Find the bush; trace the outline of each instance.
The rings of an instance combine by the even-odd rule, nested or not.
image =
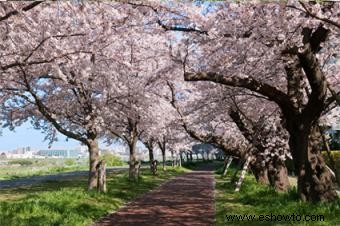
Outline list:
[[[335,166],[338,171],[340,171],[340,150],[333,150],[332,152],[331,150],[331,155],[333,158],[335,162]],[[327,165],[330,166],[330,163],[327,152],[325,151],[322,152],[322,153],[326,162]]]
[[[101,156],[101,158],[103,161],[104,159],[108,167],[109,166],[123,166],[124,164],[124,163],[120,157],[112,154],[110,153],[106,153]]]
[[[17,159],[9,161],[9,164],[14,164],[12,165],[16,164],[20,164],[21,166],[25,166],[32,165],[33,163],[33,161],[28,159]]]
[[[76,164],[76,161],[73,159],[72,159],[68,158],[70,159],[66,159],[65,158],[64,163],[66,166],[71,166]]]

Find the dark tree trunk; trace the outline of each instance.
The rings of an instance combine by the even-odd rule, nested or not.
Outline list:
[[[98,178],[98,171],[97,166],[99,162],[99,149],[97,140],[88,140],[88,145],[87,143],[89,154],[89,171],[88,186],[88,190],[92,190],[97,188]]]
[[[320,151],[320,135],[317,130],[317,127],[307,127],[302,124],[296,124],[299,125],[292,130],[290,130],[290,138],[289,143],[294,160],[295,167],[295,171],[298,176],[298,191],[300,198],[304,201],[320,201],[325,202],[335,200],[337,196],[331,177],[331,173],[326,166]]]
[[[149,159],[150,169],[153,174],[154,168],[154,158],[153,147],[151,146],[152,147],[148,147],[149,155]]]
[[[166,169],[166,157],[165,150],[162,150],[162,161],[163,171],[167,170]]]
[[[178,166],[181,167],[182,167],[182,161],[183,161],[182,157],[182,153],[181,152],[177,155],[179,155],[178,158]]]
[[[236,167],[235,171],[231,179],[232,184],[233,183],[236,182],[237,178],[237,175],[238,173],[245,161],[243,158],[239,158],[239,160]]]
[[[163,136],[162,140],[161,140],[157,142],[160,150],[161,150],[162,154],[162,161],[163,171],[166,171],[166,140],[164,136]]]

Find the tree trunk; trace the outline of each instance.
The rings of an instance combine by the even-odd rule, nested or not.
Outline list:
[[[166,140],[164,136],[163,136],[162,140],[157,142],[160,150],[161,150],[162,154],[162,161],[163,171],[166,171]]]
[[[153,174],[154,172],[154,160],[153,147],[150,147],[148,148],[149,152],[149,159],[150,169]]]
[[[171,151],[171,166],[174,167],[174,160],[173,151]]]
[[[162,155],[162,161],[163,171],[166,171],[166,156],[165,149],[161,149]]]
[[[182,162],[184,162],[183,153],[184,152],[180,152],[179,155],[180,159],[179,157],[179,162],[180,168],[182,166]]]
[[[182,154],[180,151],[178,161],[178,166],[181,167],[182,167]]]
[[[236,184],[235,192],[239,192],[242,184],[245,178],[246,173],[248,169],[249,165],[250,162],[252,157],[250,156],[248,156],[243,166],[243,169],[242,169],[240,177],[237,183]]]
[[[263,160],[263,156],[259,154],[258,153],[255,157],[255,159],[254,163],[251,164],[251,168],[253,173],[255,177],[257,182],[261,184],[268,185],[269,185],[268,172],[268,170],[264,158]]]
[[[281,192],[286,192],[289,190],[290,186],[289,180],[288,177],[288,171],[287,169],[284,161],[277,158],[275,158],[269,163],[268,164],[268,176],[270,184],[270,185],[274,187],[276,191]]]
[[[137,137],[135,136],[134,135],[130,143],[129,144],[130,157],[129,162],[129,180],[134,181],[138,181],[139,174],[140,162],[137,161],[136,156],[136,151]]]
[[[151,172],[152,170],[153,175],[156,175],[157,171],[158,161],[157,160],[153,160],[152,162],[152,166],[150,167],[152,167]]]
[[[173,167],[177,166],[177,152],[176,155],[173,151],[172,154],[172,161],[173,161],[172,165]]]
[[[324,162],[320,149],[320,135],[316,129],[316,126],[306,128],[304,125],[300,125],[294,130],[290,130],[290,137],[289,144],[293,155],[296,174],[298,175],[298,191],[300,198],[304,201],[319,201],[326,202],[335,200],[337,196],[331,177],[331,173],[327,168]]]
[[[102,192],[106,193],[107,190],[106,185],[106,164],[104,160],[101,160],[98,164],[97,169],[98,167],[98,183],[97,183],[98,185],[97,190],[98,192]]]
[[[241,168],[245,161],[244,159],[240,158],[237,165],[234,173],[231,179],[231,182],[234,183],[236,181],[238,172]]]
[[[228,169],[230,165],[232,162],[233,158],[232,156],[228,156],[228,158],[226,155],[223,169],[222,176],[223,177],[225,177],[227,174]]]
[[[88,145],[87,143],[89,154],[89,171],[88,186],[88,190],[92,190],[97,188],[98,178],[98,171],[97,166],[99,162],[99,150],[98,143],[96,139],[92,140],[88,140]]]

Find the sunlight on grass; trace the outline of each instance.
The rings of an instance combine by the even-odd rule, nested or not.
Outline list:
[[[6,189],[0,190],[0,225],[32,226],[61,225],[70,225],[74,226],[83,225],[87,225],[107,214],[116,210],[128,201],[156,187],[161,183],[170,178],[188,170],[179,167],[175,169],[169,169],[165,172],[159,171],[159,176],[154,176],[147,170],[143,170],[141,178],[138,183],[131,183],[128,179],[127,173],[112,173],[107,177],[108,192],[105,194],[100,194],[96,192],[87,192],[86,188],[87,180],[84,176],[74,179],[60,182],[50,181],[39,185],[19,188],[15,189]]]
[[[82,159],[78,160],[70,159],[9,159],[7,160],[2,160],[0,166],[0,180],[8,180],[36,176],[46,175],[67,172],[86,170],[88,169],[88,164],[86,160]]]
[[[229,179],[234,172],[231,168],[226,178],[222,178],[218,171],[215,175],[216,181],[216,226],[225,225],[307,225],[340,225],[340,200],[329,204],[325,204],[321,203],[317,204],[304,203],[299,201],[295,187],[287,193],[278,193],[270,187],[258,185],[252,175],[247,175],[246,179],[239,193],[235,193],[233,184],[231,183]],[[239,215],[248,214],[257,215],[274,214],[289,215],[293,214],[306,215],[324,215],[325,221],[313,222],[283,221],[261,221],[227,221],[226,214],[231,215]]]

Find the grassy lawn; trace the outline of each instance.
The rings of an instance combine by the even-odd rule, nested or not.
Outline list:
[[[309,204],[298,201],[298,198],[295,187],[288,193],[278,193],[266,186],[257,185],[254,177],[248,174],[239,194],[234,192],[234,186],[231,184],[229,179],[234,171],[232,168],[226,178],[222,179],[219,171],[216,172],[216,225],[266,225],[340,225],[340,200],[330,204]],[[275,214],[288,215],[297,214],[301,215],[303,220],[305,215],[324,215],[324,221],[299,221],[280,221],[247,221],[246,219],[243,221],[228,221],[226,217],[227,213],[229,215],[242,215],[246,214],[250,215],[271,214]]]
[[[37,176],[53,174],[59,173],[76,171],[87,170],[89,166],[85,165],[84,166],[80,166],[60,167],[56,167],[44,168],[38,167],[20,166],[10,167],[4,168],[6,167],[0,167],[0,181],[3,180],[9,180],[13,179],[24,178],[33,176]]]
[[[76,171],[88,170],[88,160],[85,158],[78,159],[66,158],[47,158],[45,159],[16,159],[0,160],[0,180],[8,180],[27,177],[45,175]],[[127,163],[123,162],[120,158],[111,154],[105,154],[100,158],[105,159],[108,167],[119,166],[127,166]]]
[[[99,194],[96,192],[86,192],[87,178],[81,177],[69,181],[57,182],[50,181],[39,185],[14,189],[7,189],[0,190],[0,225],[30,226],[65,225],[75,226],[78,225],[88,225],[109,213],[116,210],[130,200],[156,187],[163,182],[172,177],[189,170],[182,168],[173,169],[169,168],[166,172],[159,171],[159,176],[152,176],[148,169],[142,170],[142,175],[139,183],[132,183],[128,181],[127,173],[110,173],[107,180],[108,190],[107,194]]]
[[[6,161],[2,160],[2,164],[0,164],[0,180],[7,180],[20,178],[41,175],[53,174],[57,173],[75,171],[83,170],[87,170],[88,166],[87,161],[82,159],[79,161],[72,159],[13,159]]]

